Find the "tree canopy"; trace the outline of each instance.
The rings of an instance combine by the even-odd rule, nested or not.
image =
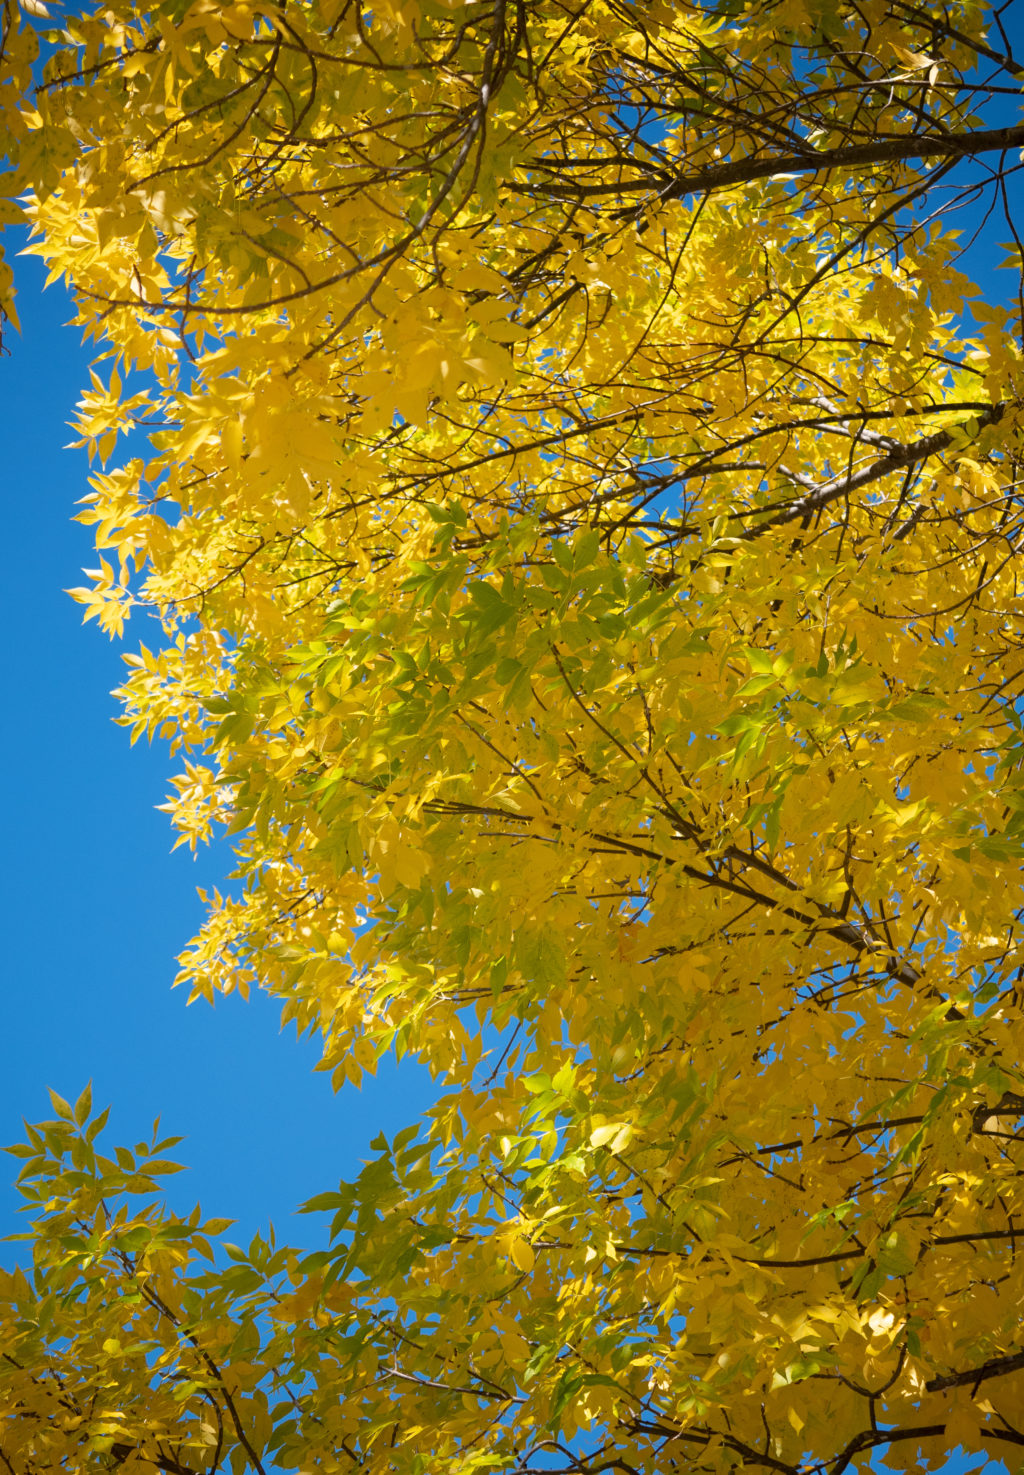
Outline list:
[[[157,1194],[166,1142],[105,1154],[87,1096],[19,1145],[36,1269],[3,1278],[0,1461],[10,1475],[56,1470],[514,1472],[817,1471],[939,1467],[958,1446],[1016,1468],[1024,1454],[1024,1237],[1021,612],[1022,251],[1011,207],[1021,168],[1020,76],[1002,15],[968,0],[647,0],[156,0],[102,0],[49,31],[33,76],[36,19],[5,11],[2,110],[11,127],[6,220],[24,189],[37,252],[71,285],[98,356],[76,431],[98,463],[82,519],[95,527],[101,567],[76,598],[114,636],[145,619],[120,695],[130,735],[167,738],[181,765],[167,806],[182,844],[233,833],[239,873],[180,960],[190,998],[265,988],[300,1031],[318,1031],[335,1085],[357,1084],[387,1051],[424,1060],[439,1082],[432,1110],[308,1206],[332,1217],[315,1249],[225,1245],[226,1221],[174,1215]],[[988,302],[972,283],[976,236],[1005,239],[1006,291]]]

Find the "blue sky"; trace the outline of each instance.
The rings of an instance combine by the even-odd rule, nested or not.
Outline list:
[[[0,743],[5,838],[0,869],[5,966],[5,1066],[0,1083],[0,1143],[19,1141],[22,1121],[52,1116],[47,1087],[73,1099],[91,1078],[96,1105],[113,1105],[107,1141],[131,1143],[148,1135],[157,1114],[167,1134],[186,1135],[176,1154],[190,1171],[167,1182],[169,1198],[180,1212],[200,1201],[206,1213],[238,1218],[237,1239],[272,1221],[284,1238],[309,1242],[312,1220],[287,1220],[298,1203],[355,1172],[380,1128],[390,1134],[412,1121],[433,1094],[428,1075],[408,1062],[335,1097],[326,1074],[315,1073],[317,1043],[280,1032],[277,1008],[262,996],[186,1006],[184,990],[171,991],[176,957],[196,930],[204,913],[195,888],[222,883],[232,859],[227,846],[171,853],[173,831],[155,806],[164,801],[172,765],[163,746],[129,745],[127,733],[112,722],[118,707],[109,694],[124,670],[117,649],[62,591],[84,582],[80,570],[95,563],[89,530],[71,521],[74,503],[88,491],[85,453],[64,449],[90,356],[68,323],[73,308],[59,284],[42,291],[46,271],[34,257],[16,262],[22,335],[5,332],[8,355],[0,359],[0,393],[8,558],[2,581],[5,711]],[[9,1170],[0,1191],[0,1235],[20,1231]],[[145,633],[128,625],[126,649]]]

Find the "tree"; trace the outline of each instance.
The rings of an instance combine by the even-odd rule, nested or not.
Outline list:
[[[265,987],[300,1031],[318,1030],[335,1084],[357,1083],[386,1051],[417,1054],[438,1076],[438,1103],[346,1184],[308,1205],[333,1215],[326,1249],[212,1248],[227,1225],[178,1218],[152,1201],[163,1144],[103,1156],[87,1098],[34,1130],[20,1151],[38,1270],[6,1280],[3,1463],[15,1475],[58,1468],[531,1471],[806,1470],[937,1467],[957,1447],[1014,1465],[1024,1444],[1021,1228],[1024,1014],[1019,590],[1022,262],[1011,202],[1024,126],[1005,117],[1022,77],[1000,17],[973,4],[821,0],[693,5],[600,0],[286,0],[106,1],[51,36],[43,80],[20,114],[19,182],[34,187],[37,249],[71,284],[100,353],[78,434],[101,462],[85,514],[106,557],[81,602],[115,635],[131,611],[157,613],[158,647],[127,656],[123,720],[182,755],[168,810],[191,846],[225,824],[237,838],[239,893],[215,897],[180,973],[195,998]],[[978,301],[960,253],[1000,218],[1009,237],[1010,305]],[[115,465],[117,436],[142,430],[147,449]]]

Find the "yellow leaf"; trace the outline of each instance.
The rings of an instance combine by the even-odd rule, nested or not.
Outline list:
[[[590,1134],[590,1145],[596,1148],[604,1146],[617,1141],[623,1133],[630,1134],[629,1124],[615,1123],[606,1123],[593,1129]],[[618,1146],[613,1146],[613,1150],[618,1150]],[[628,1134],[624,1140],[628,1141]]]
[[[510,1257],[518,1270],[524,1273],[530,1273],[535,1267],[535,1254],[528,1240],[522,1236],[515,1236],[510,1243],[509,1251]]]
[[[221,433],[221,442],[227,464],[236,471],[242,463],[243,436],[241,424],[236,418],[226,422]]]

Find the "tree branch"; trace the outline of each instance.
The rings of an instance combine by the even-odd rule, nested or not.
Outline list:
[[[1024,1351],[1007,1356],[991,1359],[977,1368],[941,1375],[927,1381],[925,1387],[928,1392],[938,1392],[957,1387],[970,1386],[975,1387],[982,1382],[995,1377],[1004,1376],[1024,1368]]]
[[[837,500],[896,471],[906,469],[953,446],[956,432],[943,430],[905,445],[896,445],[884,456],[859,470],[835,477],[808,490],[806,495],[795,500],[780,510],[754,509],[742,516],[755,516],[767,511],[770,515],[758,526],[746,530],[741,536],[748,541],[758,538],[771,528],[809,517],[833,501]],[[999,402],[976,416],[978,431],[998,423],[1003,417],[1007,408],[1006,402]]]
[[[564,183],[540,186],[548,196],[575,200],[656,190],[659,201],[668,201],[786,174],[814,174],[835,169],[846,170],[868,165],[917,160],[969,158],[983,153],[1004,152],[1024,146],[1024,123],[1008,127],[942,135],[929,134],[897,137],[876,141],[772,157],[750,157],[711,164],[693,172],[665,180],[664,170],[649,170],[646,177],[631,181],[573,185]],[[534,159],[528,167],[560,170],[562,161],[555,159]],[[538,189],[524,186],[513,186],[519,193],[534,194]],[[616,213],[625,216],[637,213],[637,206]],[[666,181],[657,190],[658,178]]]

